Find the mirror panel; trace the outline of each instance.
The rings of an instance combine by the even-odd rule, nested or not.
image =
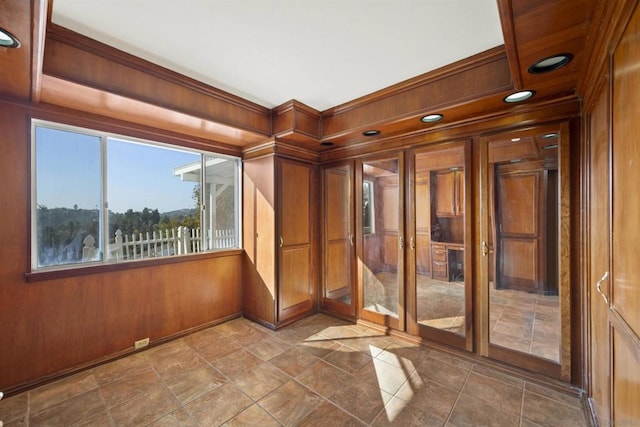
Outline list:
[[[399,318],[399,299],[401,275],[400,267],[402,252],[399,248],[402,244],[400,205],[399,159],[395,158],[362,162],[362,227],[363,249],[362,254],[363,276],[363,306],[365,310],[396,318]]]
[[[415,232],[416,274],[415,283],[416,319],[418,324],[464,336],[465,332],[466,293],[465,279],[465,178],[464,146],[415,153]]]
[[[489,217],[489,334],[489,343],[558,363],[560,362],[561,330],[559,287],[559,216],[558,131],[519,135],[489,142],[488,191],[490,208]]]

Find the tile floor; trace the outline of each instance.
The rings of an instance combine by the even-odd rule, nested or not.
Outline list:
[[[578,399],[497,371],[445,352],[382,335],[375,331],[318,314],[275,332],[242,318],[223,324],[0,401],[0,418],[5,426],[278,426],[282,425],[353,426],[363,425],[434,426],[586,426],[586,421]]]

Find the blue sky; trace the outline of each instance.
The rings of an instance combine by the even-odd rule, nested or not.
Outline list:
[[[109,209],[115,212],[125,212],[128,208],[138,211],[146,207],[164,212],[174,210],[194,207],[192,196],[194,182],[183,182],[172,174],[173,168],[199,160],[200,154],[148,145],[127,143],[111,138],[107,145]],[[100,205],[101,185],[100,137],[80,134],[41,127],[36,127],[36,137],[37,203],[52,208],[59,207],[93,209]]]

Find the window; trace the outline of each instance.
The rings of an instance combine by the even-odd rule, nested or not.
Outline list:
[[[239,176],[240,162],[238,158],[186,149],[74,127],[34,120],[32,124],[32,270],[54,269],[198,253],[239,247]]]

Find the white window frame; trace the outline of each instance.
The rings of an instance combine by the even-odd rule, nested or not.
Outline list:
[[[154,259],[168,259],[178,257],[190,257],[207,253],[242,249],[242,159],[236,156],[201,150],[119,134],[39,119],[31,118],[31,153],[30,157],[31,177],[31,213],[31,272],[38,272],[64,270],[70,270],[103,265],[131,263],[150,260],[150,258],[120,261],[109,257],[106,249],[109,244],[109,234],[108,183],[107,144],[109,139],[114,139],[135,144],[140,144],[167,149],[192,153],[200,156],[200,179],[201,193],[204,186],[206,158],[210,156],[232,160],[236,165],[234,184],[235,185],[234,198],[235,217],[234,221],[236,245],[232,248],[222,249],[210,249],[183,255],[172,255]],[[101,171],[102,189],[101,223],[99,227],[100,234],[97,240],[102,253],[102,260],[47,266],[38,266],[37,179],[36,150],[36,127],[43,127],[55,130],[70,132],[100,138]],[[205,223],[203,216],[207,214],[201,209],[200,213],[202,230]],[[202,248],[205,243],[206,233],[202,231],[200,244]]]

